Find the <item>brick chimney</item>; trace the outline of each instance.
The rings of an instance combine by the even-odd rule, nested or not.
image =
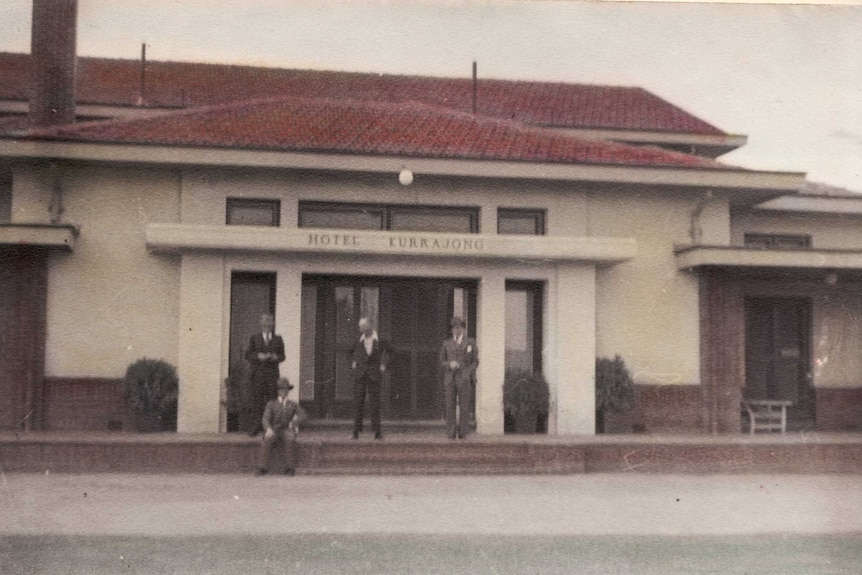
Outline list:
[[[31,93],[29,107],[29,122],[31,127],[43,127],[58,124],[71,123],[75,121],[75,85],[77,0],[33,0],[30,66],[31,66]]]

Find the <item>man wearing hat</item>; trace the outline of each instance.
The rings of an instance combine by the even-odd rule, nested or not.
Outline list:
[[[241,414],[241,429],[248,431],[250,436],[255,436],[263,431],[259,424],[261,415],[268,401],[275,398],[277,394],[276,383],[279,377],[279,364],[285,360],[284,342],[281,336],[274,333],[274,315],[266,313],[261,315],[260,320],[261,332],[251,335],[246,354],[246,358],[250,366],[249,387],[248,394],[249,400],[244,407]]]
[[[474,338],[465,336],[465,323],[462,318],[456,316],[451,321],[452,336],[444,341],[439,356],[440,364],[444,372],[444,395],[447,429],[447,436],[451,439],[457,438],[462,439],[466,437],[468,430],[472,399],[471,380],[479,363],[477,343]],[[456,422],[456,407],[458,407],[458,416]]]
[[[262,425],[264,433],[260,454],[259,466],[256,475],[263,475],[267,473],[273,445],[280,438],[284,446],[285,463],[284,475],[294,476],[296,464],[297,440],[298,426],[307,419],[307,414],[299,404],[288,399],[288,393],[294,387],[287,378],[282,377],[277,382],[278,397],[268,402],[265,407],[262,419]]]

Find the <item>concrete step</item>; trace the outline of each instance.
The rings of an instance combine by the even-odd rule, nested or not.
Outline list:
[[[447,440],[438,428],[407,433],[390,432],[379,442],[366,433],[356,442],[340,429],[300,434],[298,474],[563,474],[605,472],[644,473],[862,473],[862,435],[852,434],[827,436],[793,435],[706,437],[600,436],[593,437],[513,436],[471,436],[465,440]],[[167,433],[145,434],[115,433],[82,433],[74,434],[33,432],[24,434],[0,433],[0,465],[2,472],[71,473],[252,473],[258,464],[260,440],[240,433],[201,435]],[[280,462],[275,460],[271,467],[278,471]]]

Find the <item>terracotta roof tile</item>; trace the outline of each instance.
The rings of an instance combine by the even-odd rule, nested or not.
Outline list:
[[[300,70],[194,63],[148,61],[146,68],[146,85],[142,105],[154,107],[185,107],[211,105],[244,100],[285,96],[391,102],[419,102],[471,113],[473,104],[473,81],[469,78],[443,78]],[[491,117],[538,125],[568,128],[592,128],[723,135],[722,131],[643,89],[638,88],[542,82],[480,79],[477,84],[477,113]],[[101,59],[81,57],[78,61],[76,93],[79,103],[137,106],[141,96],[141,65],[139,61]],[[27,54],[0,53],[0,99],[26,99]]]
[[[33,131],[25,136],[33,139],[136,144],[218,147],[267,150],[441,158],[662,167],[683,167],[725,169],[729,167],[712,160],[651,147],[638,147],[573,137],[550,130],[433,107],[422,103],[388,103],[287,97],[229,104],[168,113],[154,117],[81,123]]]

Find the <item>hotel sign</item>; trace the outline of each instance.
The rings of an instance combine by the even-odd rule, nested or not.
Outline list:
[[[411,232],[357,231],[341,231],[318,229],[287,229],[246,226],[220,226],[177,224],[149,224],[146,231],[148,249],[155,252],[181,253],[203,251],[294,254],[371,255],[397,255],[407,257],[460,257],[499,260],[526,261],[572,261],[605,263],[620,262],[634,257],[637,247],[634,239],[560,236],[540,236]]]
[[[317,247],[324,249],[330,248],[334,249],[343,248],[361,249],[363,245],[369,248],[390,248],[397,251],[408,251],[458,253],[483,253],[485,243],[482,237],[467,237],[449,234],[443,234],[430,236],[426,234],[418,235],[390,233],[384,238],[348,233],[308,232],[308,246]]]

